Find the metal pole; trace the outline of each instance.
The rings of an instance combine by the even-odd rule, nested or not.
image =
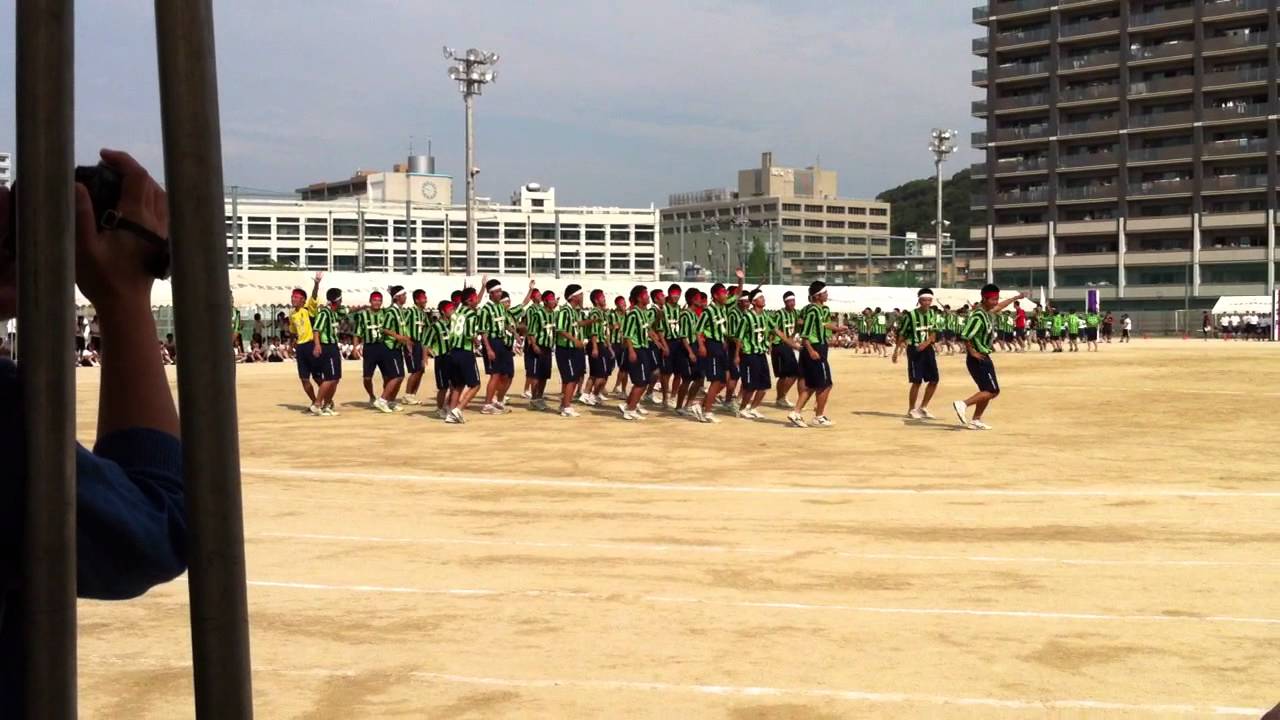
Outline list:
[[[228,273],[212,271],[225,256],[223,180],[212,0],[155,0],[155,12],[165,164],[172,237],[182,239],[173,246],[173,291],[176,336],[190,357],[200,359],[178,367],[187,509],[189,518],[188,574],[196,715],[201,719],[239,720],[253,717],[234,365],[223,334],[208,331],[207,319],[230,316]]]
[[[238,186],[232,186],[231,190],[232,194],[232,231],[233,259],[231,265],[234,267],[240,259],[241,250],[239,242],[240,238],[240,222],[238,210]]]
[[[559,209],[557,209],[554,215],[553,225],[555,238],[554,241],[554,278],[561,279],[561,226]]]
[[[869,286],[873,285],[872,274],[871,237],[864,237],[864,241],[866,249],[867,263],[867,285]]]
[[[76,514],[74,435],[75,410],[74,349],[69,329],[75,327],[74,268],[74,29],[72,0],[18,0],[16,10],[17,157],[21,159],[22,202],[17,205],[19,328],[23,330],[21,383],[27,401],[23,406],[26,441],[26,497],[23,547],[22,618],[11,618],[22,625],[24,656],[16,661],[25,674],[26,718],[76,718]]]
[[[357,271],[363,272],[365,268],[365,249],[364,226],[364,214],[361,196],[356,195],[357,215]]]
[[[408,175],[406,173],[406,197],[405,208],[406,236],[405,240],[406,246],[406,274],[413,274],[415,269],[414,265],[413,252],[412,220],[411,209],[411,203],[408,197],[409,187]]]
[[[680,264],[679,262],[681,281],[684,281],[685,245],[685,233],[686,225],[683,221],[679,227]]]
[[[466,229],[467,276],[475,275],[477,270],[476,222],[475,213],[475,160],[474,156],[473,93],[468,92],[464,94],[466,147],[465,146],[466,176]],[[557,278],[558,276],[558,257],[557,259]]]
[[[943,191],[942,158],[940,155],[935,163],[936,169],[936,223],[935,227],[936,251],[936,280],[935,287],[940,289],[943,285],[943,242],[944,234],[943,211]]]

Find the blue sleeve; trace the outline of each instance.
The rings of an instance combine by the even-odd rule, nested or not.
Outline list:
[[[79,597],[108,600],[126,599],[140,596],[153,586],[174,579],[186,569],[186,541],[187,523],[182,476],[181,442],[174,436],[155,430],[131,429],[100,438],[92,453],[82,447],[77,447],[77,576]]]

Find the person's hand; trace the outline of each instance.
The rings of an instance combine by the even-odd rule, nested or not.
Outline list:
[[[17,298],[15,257],[4,252],[0,257],[0,318],[11,318],[17,315]],[[0,188],[0,233],[7,233],[11,222],[12,204],[10,190],[6,188]],[[10,240],[16,246],[16,238]]]
[[[631,364],[637,362],[637,357],[636,353],[634,349],[628,349],[628,360]]]
[[[324,271],[317,271],[314,276],[314,281],[317,285],[321,282],[324,275]]]
[[[744,280],[745,276],[743,269],[739,268],[735,271],[736,278],[740,280]]]
[[[695,353],[691,350],[688,351],[689,358],[691,363],[696,363],[697,358]]]
[[[76,281],[86,298],[98,308],[107,310],[120,303],[139,302],[149,306],[153,279],[146,269],[146,256],[153,251],[147,241],[125,230],[99,231],[90,196],[85,185],[76,184]],[[169,220],[166,194],[142,166],[127,153],[105,149],[100,152],[103,163],[121,174],[122,193],[117,210],[122,217],[146,228],[164,239],[169,236]]]
[[[594,359],[599,357],[599,352],[598,347],[593,347],[590,353],[590,357]]]
[[[892,356],[891,363],[896,364],[898,360],[898,353],[895,351]]]
[[[811,348],[808,352],[809,356],[812,361],[819,361],[820,357],[819,353],[815,350]]]
[[[578,339],[574,339],[575,344],[578,350],[579,349],[585,349],[585,345],[583,341]]]
[[[322,350],[320,344],[314,343],[312,349],[312,357],[320,357]]]
[[[705,346],[700,346],[698,350],[698,357],[706,359],[707,355],[707,351]]]

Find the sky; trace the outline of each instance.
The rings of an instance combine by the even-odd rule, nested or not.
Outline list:
[[[504,201],[525,181],[554,186],[561,204],[642,207],[665,204],[669,193],[736,185],[736,170],[758,166],[761,151],[772,151],[777,165],[803,167],[815,163],[839,171],[841,196],[867,198],[910,179],[933,174],[928,132],[939,125],[960,131],[960,150],[949,162],[948,175],[979,159],[966,143],[977,122],[969,114],[969,102],[978,97],[968,78],[979,62],[968,50],[979,29],[970,22],[970,3],[933,0],[809,0],[803,3],[750,0],[568,0],[467,2],[418,0],[215,0],[225,184],[285,193],[312,182],[345,178],[358,168],[385,170],[431,140],[438,172],[457,176],[454,199],[461,202],[464,137],[463,104],[440,51],[443,45],[499,52],[498,78],[476,101],[478,195]],[[76,158],[89,165],[102,145],[126,149],[162,178],[163,164],[152,4],[138,0],[78,0],[76,22]],[[0,74],[0,150],[15,150],[13,70]],[[14,68],[14,14],[0,11],[0,66]]]

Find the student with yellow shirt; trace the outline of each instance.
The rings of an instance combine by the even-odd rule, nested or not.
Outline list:
[[[318,310],[318,291],[324,272],[316,272],[313,288],[309,299],[303,289],[295,288],[291,295],[291,310],[289,316],[289,322],[292,334],[295,339],[295,355],[300,381],[310,401],[309,412],[314,415],[321,415],[321,408],[317,402],[316,392],[311,379],[319,380],[321,356],[320,347],[314,343],[313,320]]]

